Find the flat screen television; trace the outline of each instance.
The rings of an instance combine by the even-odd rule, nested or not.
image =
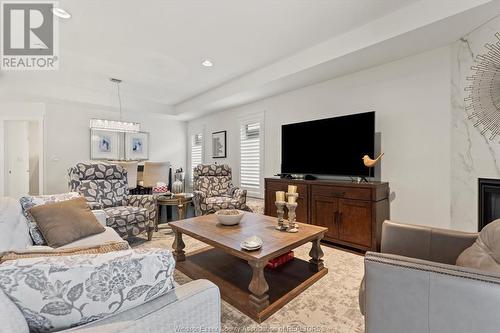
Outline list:
[[[374,152],[375,124],[375,112],[362,113],[305,122],[283,125],[282,132],[281,174],[303,174],[349,176],[369,176],[369,171],[362,162],[362,156],[367,155],[373,158]]]

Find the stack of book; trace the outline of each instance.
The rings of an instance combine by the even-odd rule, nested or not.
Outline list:
[[[286,263],[294,258],[294,252],[292,251],[289,252],[284,254],[280,256],[269,261],[267,265],[268,268],[274,269]]]

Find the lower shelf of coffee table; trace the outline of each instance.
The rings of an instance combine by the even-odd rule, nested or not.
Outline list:
[[[250,305],[248,287],[253,273],[247,262],[215,248],[208,247],[186,255],[186,261],[176,263],[177,269],[192,279],[206,279],[211,281],[219,287],[223,299],[248,316],[259,323],[270,317],[274,313],[322,277],[327,274],[328,270],[324,268],[317,272],[310,271],[308,262],[297,258],[275,269],[266,268],[264,274],[269,287],[269,306],[259,312],[255,312]]]

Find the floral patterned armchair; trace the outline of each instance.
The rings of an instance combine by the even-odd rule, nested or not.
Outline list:
[[[233,186],[232,181],[232,175],[231,168],[225,164],[220,165],[210,164],[201,164],[193,169],[193,191],[194,195],[193,200],[196,216],[209,214],[221,209],[237,209],[251,211],[246,204],[246,197],[247,191]]]
[[[102,209],[106,214],[106,222],[107,226],[111,227],[123,238],[138,235],[146,231],[148,234],[148,240],[151,240],[153,231],[156,223],[157,209],[156,197],[149,195],[129,195],[129,191],[127,181],[127,173],[125,169],[118,165],[103,163],[78,163],[76,166],[69,169],[69,187],[71,191],[78,192],[87,199],[87,201],[92,209]]]

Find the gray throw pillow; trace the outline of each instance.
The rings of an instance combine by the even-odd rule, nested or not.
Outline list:
[[[473,245],[463,251],[457,259],[456,264],[459,266],[467,267],[500,274],[500,218],[490,223],[483,228],[479,234],[477,239]]]
[[[50,204],[80,197],[80,194],[76,192],[67,192],[69,193],[55,194],[51,195],[29,196],[25,196],[20,198],[20,203],[22,208],[22,212],[26,219],[28,226],[30,235],[35,245],[47,245],[47,243],[43,237],[33,217],[29,212],[30,208],[40,205]]]

